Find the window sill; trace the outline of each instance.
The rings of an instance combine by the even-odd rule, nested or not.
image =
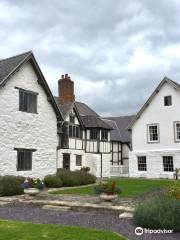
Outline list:
[[[38,114],[38,112],[30,112],[19,110],[21,112],[31,114]]]
[[[148,141],[147,143],[151,144],[152,142],[152,144],[155,143],[160,143],[159,139],[158,141]]]

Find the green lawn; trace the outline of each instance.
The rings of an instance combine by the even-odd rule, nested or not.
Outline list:
[[[154,189],[158,188],[162,188],[170,186],[175,182],[180,186],[180,180],[176,181],[172,180],[164,180],[160,179],[156,180],[146,179],[138,179],[122,178],[118,178],[116,179],[115,179],[119,187],[121,187],[122,191],[123,192],[119,195],[122,197],[137,197],[143,194],[144,193],[152,191]],[[94,193],[94,188],[93,186],[89,186],[87,187],[75,188],[63,190],[55,191],[51,193],[53,194],[86,194],[93,195]]]
[[[127,239],[115,233],[108,232],[91,229],[86,228],[74,227],[62,226],[50,224],[37,224],[18,222],[12,221],[8,221],[0,220],[0,240],[39,240],[43,239],[50,240],[85,240],[83,239],[90,240],[110,240],[108,239],[115,240],[124,240]]]

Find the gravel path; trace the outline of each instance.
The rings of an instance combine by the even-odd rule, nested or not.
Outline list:
[[[139,237],[134,234],[135,225],[134,225],[132,220],[128,219],[119,219],[117,215],[107,214],[102,214],[82,212],[76,212],[70,211],[64,212],[41,209],[41,208],[33,206],[5,206],[0,208],[0,219],[18,220],[36,223],[50,223],[67,225],[88,227],[93,228],[112,231],[118,232],[127,237],[128,239],[133,240],[176,240],[180,239],[180,233],[168,234],[145,234]]]

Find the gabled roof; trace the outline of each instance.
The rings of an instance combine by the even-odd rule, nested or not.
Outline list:
[[[54,97],[55,100],[63,116],[64,120],[65,120],[68,115],[73,109],[74,108],[75,113],[79,121],[83,128],[83,126],[84,126],[81,118],[76,107],[75,102],[68,102],[60,103],[59,98],[60,97]]]
[[[59,101],[59,97],[55,97],[54,95],[54,98],[62,114],[64,118],[68,115],[67,114],[71,112],[74,106],[74,103],[73,102],[69,102],[61,103]]]
[[[101,128],[111,130],[112,128],[111,126],[104,121],[99,117],[92,115],[89,115],[85,116],[81,116],[81,118],[85,127],[88,128]]]
[[[132,122],[135,117],[134,115],[130,115],[132,116],[127,116],[113,117],[103,118],[103,120],[107,122],[113,129],[111,132],[111,140],[114,141],[120,141],[124,143],[128,143],[131,142],[130,132],[127,129],[127,128],[131,122]]]
[[[23,53],[19,55],[18,55],[8,58],[0,60],[0,85],[2,85],[11,73],[20,65],[21,65],[22,62],[32,54],[32,52],[30,51],[28,52]]]
[[[99,115],[87,105],[85,103],[79,102],[75,102],[75,104],[80,115],[82,116],[93,115],[99,117]]]
[[[167,77],[164,77],[164,78],[153,92],[151,95],[142,107],[133,120],[128,127],[129,131],[130,130],[136,121],[137,121],[144,111],[148,106],[151,102],[155,96],[160,90],[165,83],[169,84],[170,85],[174,88],[179,91],[180,89],[180,84],[177,83]]]
[[[30,51],[8,58],[0,60],[0,88],[4,86],[9,79],[10,81],[11,76],[17,72],[23,65],[29,61],[32,65],[34,70],[36,73],[38,77],[38,83],[42,86],[46,93],[48,97],[48,100],[51,104],[57,116],[58,120],[62,120],[62,115],[57,105],[51,92],[47,83],[33,54],[32,51]]]

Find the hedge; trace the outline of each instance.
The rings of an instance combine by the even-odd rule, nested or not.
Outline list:
[[[63,183],[60,177],[59,177],[55,175],[47,175],[46,177],[45,175],[44,182],[45,186],[49,188],[58,188],[62,187]]]
[[[15,176],[7,175],[5,176],[1,176],[0,179],[0,196],[6,196],[19,195],[24,193],[24,191],[22,187],[21,186],[22,183],[24,182],[25,178],[20,176]]]
[[[63,186],[76,186],[83,185],[92,184],[96,182],[96,178],[95,176],[84,171],[73,171],[62,169],[58,169],[56,175],[61,178],[62,182],[63,182]]]

